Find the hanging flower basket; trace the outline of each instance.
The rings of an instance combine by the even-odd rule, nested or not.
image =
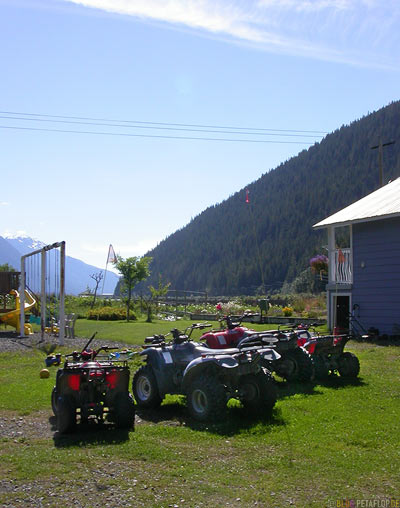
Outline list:
[[[324,273],[328,273],[328,258],[324,255],[318,255],[310,259],[310,265],[313,272],[319,274],[321,279],[322,279],[322,274]]]

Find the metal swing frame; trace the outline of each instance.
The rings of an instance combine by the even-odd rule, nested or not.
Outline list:
[[[59,344],[64,345],[65,329],[65,241],[61,241],[47,246],[22,256],[21,261],[20,292],[20,337],[24,337],[25,311],[25,295],[26,281],[25,262],[27,258],[37,254],[41,254],[41,329],[42,339],[44,338],[46,318],[46,254],[49,250],[60,248],[60,271],[59,275],[60,279],[60,291],[59,314]]]

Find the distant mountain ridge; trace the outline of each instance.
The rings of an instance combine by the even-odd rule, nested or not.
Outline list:
[[[4,238],[0,236],[0,264],[2,265],[7,263],[18,271],[20,271],[20,257],[21,255],[19,251]]]
[[[12,234],[7,232],[3,237],[15,248],[23,255],[31,251],[37,250],[43,248],[46,244],[36,239],[30,237],[21,233]]]
[[[168,237],[145,255],[153,257],[150,278],[141,285],[143,289],[150,284],[156,287],[159,274],[170,283],[172,289],[197,290],[219,295],[254,294],[264,281],[267,291],[280,288],[285,281],[290,282],[303,270],[308,267],[310,258],[317,253],[324,253],[327,241],[325,232],[312,230],[312,225],[377,188],[379,179],[377,150],[370,149],[380,141],[385,142],[395,140],[395,144],[384,148],[384,169],[385,181],[400,176],[400,102],[397,101],[329,134],[320,142],[280,165],[218,205],[209,207],[185,226]],[[250,204],[245,202],[246,187],[249,191]]]
[[[4,237],[0,237],[0,264],[7,263],[12,266],[18,271],[20,271],[20,260],[21,256],[33,251],[43,248],[46,244],[38,240],[25,235],[15,234],[16,235],[8,234]],[[76,295],[86,290],[88,287],[93,289],[96,283],[89,276],[104,270],[67,255],[66,258],[66,294]],[[117,275],[112,272],[107,272],[104,287],[104,293],[113,294],[119,279]],[[102,289],[102,281],[100,284],[99,291]]]

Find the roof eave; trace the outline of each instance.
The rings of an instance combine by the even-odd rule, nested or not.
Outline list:
[[[362,218],[345,221],[341,221],[321,224],[326,221],[322,221],[312,226],[314,230],[315,229],[322,229],[331,226],[339,227],[348,225],[352,224],[368,222],[393,218],[400,217],[400,212],[395,213],[382,215],[371,217]]]

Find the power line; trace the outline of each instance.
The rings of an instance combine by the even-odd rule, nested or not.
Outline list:
[[[193,127],[209,129],[229,129],[251,131],[287,132],[296,133],[319,134],[324,135],[329,133],[325,131],[313,130],[278,129],[249,127],[244,127],[213,125],[191,124],[164,122],[156,122],[133,120],[119,120],[103,118],[84,117],[76,116],[69,116],[45,114],[20,112],[0,111],[0,115],[13,115],[34,116],[46,118],[59,118],[75,120],[86,120],[104,122],[115,122],[131,124],[156,125],[164,126],[185,127]]]
[[[104,135],[113,136],[129,137],[152,138],[168,139],[189,140],[216,141],[231,142],[264,143],[293,144],[311,145],[314,143],[303,141],[273,140],[255,139],[236,139],[224,138],[202,137],[176,136],[143,134],[123,133],[92,131],[85,131],[61,129],[53,129],[29,127],[13,126],[0,125],[0,128],[5,129],[30,131],[53,132],[65,133],[82,134]]]
[[[25,118],[9,116],[4,116],[0,115],[1,119],[17,120],[39,122],[49,122],[54,123],[86,125],[130,128],[160,130],[179,131],[194,132],[207,133],[229,134],[242,135],[274,136],[287,137],[298,137],[302,138],[309,137],[313,138],[318,137],[322,137],[322,135],[300,134],[283,134],[275,132],[249,132],[245,131],[241,132],[218,130],[212,130],[170,127],[164,127],[144,125],[130,125],[106,123],[90,122],[66,120],[60,120],[40,118]]]

